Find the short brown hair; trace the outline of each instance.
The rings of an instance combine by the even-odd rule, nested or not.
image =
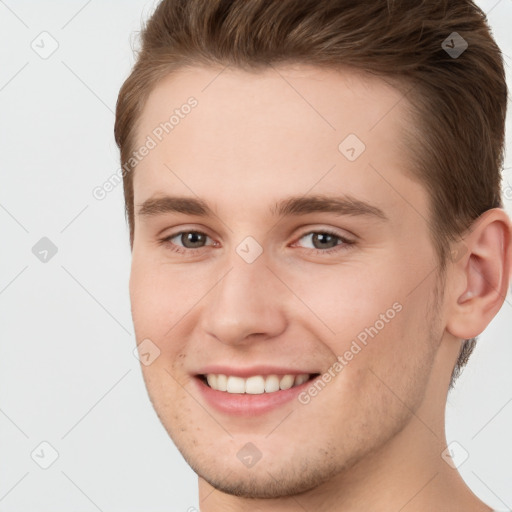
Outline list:
[[[502,55],[491,34],[484,12],[470,0],[373,0],[367,3],[356,0],[163,0],[142,29],[141,47],[132,71],[120,90],[116,108],[115,137],[124,171],[134,149],[138,121],[149,94],[161,79],[186,65],[221,65],[256,71],[275,64],[302,63],[334,68],[346,66],[391,80],[407,97],[414,113],[419,138],[409,137],[411,172],[426,188],[431,198],[429,227],[439,260],[439,270],[443,272],[453,242],[486,210],[501,206],[501,170],[503,163],[507,90]],[[134,237],[133,172],[123,172],[126,212],[130,228],[130,243]],[[473,339],[464,341],[452,377],[451,386],[465,364],[475,345]],[[468,48],[457,57],[445,49],[455,45],[454,40],[467,42]]]

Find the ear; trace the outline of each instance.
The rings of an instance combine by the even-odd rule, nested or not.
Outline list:
[[[451,253],[459,256],[452,260],[450,286],[450,292],[447,296],[451,302],[448,315],[446,329],[454,336],[461,339],[469,339],[478,336],[495,316],[505,301],[511,276],[512,260],[512,225],[510,219],[503,209],[494,208],[485,212],[473,224],[459,244],[459,248]]]

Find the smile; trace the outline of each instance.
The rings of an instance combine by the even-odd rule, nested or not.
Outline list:
[[[259,375],[250,376],[246,378],[232,375],[218,374],[209,373],[209,374],[199,376],[211,389],[234,394],[251,394],[255,395],[267,393],[273,393],[299,386],[319,374],[300,374],[296,375],[290,374],[278,375],[274,374],[265,376]]]
[[[211,407],[224,414],[248,417],[268,413],[296,400],[299,394],[318,377],[320,373],[283,374],[255,375],[244,377],[214,373],[198,374],[194,380],[200,394],[204,400],[207,407]],[[211,384],[207,383],[209,378]]]

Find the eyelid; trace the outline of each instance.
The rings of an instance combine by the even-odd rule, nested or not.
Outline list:
[[[337,234],[340,236],[346,236],[344,235],[355,237],[355,235],[349,231],[345,229],[327,225],[321,225],[317,226],[315,225],[312,227],[308,227],[303,233],[306,234],[312,232],[332,232]]]
[[[324,233],[332,235],[337,237],[348,242],[355,243],[358,237],[354,234],[349,231],[338,228],[322,226],[312,226],[314,227],[309,227],[294,238],[297,240],[307,235],[314,233]]]

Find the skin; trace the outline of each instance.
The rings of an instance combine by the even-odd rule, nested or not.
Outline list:
[[[137,130],[138,144],[192,95],[199,103],[138,165],[134,174],[135,230],[130,288],[133,319],[138,342],[148,338],[161,350],[158,358],[142,368],[149,395],[160,420],[198,478],[202,512],[231,511],[489,511],[440,455],[447,446],[444,412],[450,378],[462,340],[478,335],[498,312],[506,294],[510,272],[511,232],[509,217],[500,209],[487,211],[464,237],[462,256],[449,261],[444,281],[438,276],[438,262],[428,230],[428,196],[424,187],[408,175],[407,149],[400,145],[402,130],[412,126],[403,95],[384,81],[348,70],[337,71],[299,65],[268,69],[255,74],[233,69],[198,67],[183,69],[161,81],[147,100]],[[205,364],[218,363],[241,368],[266,363],[325,373],[363,331],[397,302],[402,308],[307,405],[294,400],[270,412],[251,417],[237,417],[212,409],[198,392],[192,375]],[[348,195],[380,209],[387,216],[314,212],[302,215],[275,217],[271,205],[289,195]],[[201,216],[171,212],[139,214],[143,203],[169,194],[206,200],[216,215]],[[352,163],[337,148],[350,132],[365,143],[366,150]],[[248,235],[256,239],[264,252],[250,265],[235,250]],[[251,469],[242,464],[236,454],[248,441],[256,446],[263,456]],[[205,232],[203,247],[190,245],[179,236],[160,242],[182,230]],[[327,229],[354,242],[350,244],[317,242],[311,234]]]

